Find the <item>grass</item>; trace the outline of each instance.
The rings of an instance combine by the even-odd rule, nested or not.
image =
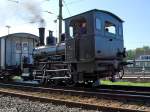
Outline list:
[[[142,82],[128,82],[122,81],[112,82],[108,80],[101,80],[101,84],[106,85],[117,85],[130,86],[139,86],[150,87],[150,82],[144,82],[146,83]]]

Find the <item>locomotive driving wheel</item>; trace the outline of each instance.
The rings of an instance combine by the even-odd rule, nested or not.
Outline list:
[[[117,74],[118,78],[121,79],[123,78],[124,74],[124,69],[120,70]]]
[[[50,80],[49,83],[50,87],[54,87],[58,86],[58,80]]]
[[[66,86],[70,87],[74,87],[76,84],[75,79],[74,81],[74,76],[77,74],[75,68],[75,67],[70,65],[69,67],[70,71],[67,73],[70,75],[70,79],[67,79],[66,82]]]
[[[54,87],[58,86],[59,82],[59,80],[57,79],[51,79],[58,76],[59,75],[54,72],[52,74],[48,74],[48,84],[50,87]]]
[[[76,82],[72,79],[68,79],[66,82],[67,87],[74,87],[76,84]]]

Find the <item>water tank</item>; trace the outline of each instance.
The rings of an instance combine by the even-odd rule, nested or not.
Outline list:
[[[46,45],[51,46],[57,45],[56,44],[56,39],[53,35],[53,32],[51,31],[49,31],[49,35],[46,39]]]

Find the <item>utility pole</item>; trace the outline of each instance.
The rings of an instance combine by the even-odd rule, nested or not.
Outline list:
[[[7,30],[8,28],[8,34],[9,36],[11,26],[7,25],[6,26]]]
[[[59,17],[58,15],[59,23],[59,43],[60,43],[62,31],[62,21],[63,17],[62,16],[62,6],[63,8],[62,0],[59,0]]]

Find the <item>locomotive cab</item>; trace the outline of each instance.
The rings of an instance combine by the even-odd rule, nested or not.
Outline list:
[[[87,13],[79,15],[78,16],[74,16],[70,18],[65,19],[66,33],[67,37],[66,42],[66,57],[67,61],[72,62],[81,62],[88,61],[94,59],[94,32],[92,25],[93,24],[92,21],[93,21],[90,14],[92,14],[93,13],[85,14]]]
[[[90,74],[93,76],[92,73],[98,74],[98,77],[103,78],[101,77],[111,76],[115,74],[115,72],[119,72],[122,67],[122,65],[121,64],[125,55],[125,51],[123,43],[123,30],[122,25],[123,21],[117,16],[109,12],[101,10],[93,9],[95,10],[88,11],[84,13],[71,17],[65,19],[65,24],[66,38],[67,36],[66,43],[66,61],[70,63],[75,63],[76,65],[75,69],[76,68],[79,73]]]

